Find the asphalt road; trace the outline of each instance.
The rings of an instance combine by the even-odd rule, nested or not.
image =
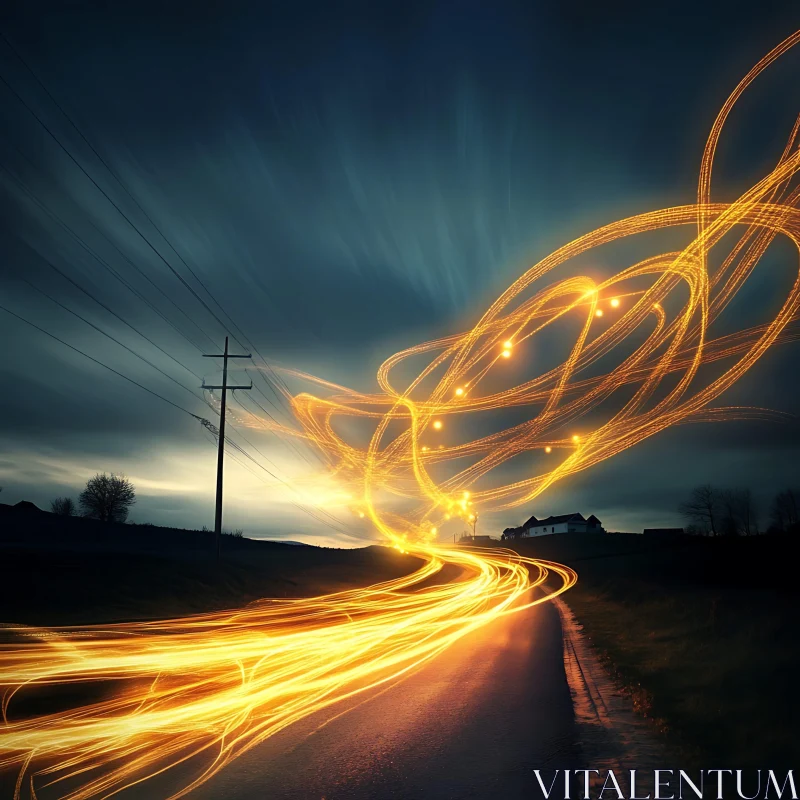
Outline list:
[[[582,765],[570,695],[563,668],[561,630],[557,611],[548,603],[493,623],[468,636],[401,683],[294,725],[241,757],[189,797],[201,800],[392,800],[402,798],[494,798],[531,800],[542,796],[533,774],[533,769],[578,768]]]

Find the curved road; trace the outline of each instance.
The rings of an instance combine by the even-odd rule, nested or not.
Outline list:
[[[492,623],[466,637],[411,676],[393,686],[304,720],[251,750],[189,796],[201,800],[385,800],[405,798],[494,798],[531,800],[542,796],[532,770],[582,767],[572,705],[563,665],[561,629],[557,611],[549,602]]]

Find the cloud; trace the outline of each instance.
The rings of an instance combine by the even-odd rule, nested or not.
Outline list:
[[[646,11],[600,15],[587,6],[554,14],[529,4],[490,8],[472,4],[458,16],[445,4],[310,15],[290,6],[226,7],[185,27],[186,6],[171,4],[155,17],[138,8],[125,15],[47,3],[15,15],[8,33],[135,197],[133,202],[15,62],[13,84],[148,240],[142,238],[12,97],[0,113],[4,132],[0,211],[7,222],[0,245],[0,291],[9,307],[195,414],[211,413],[191,392],[218,367],[201,356],[238,328],[270,360],[347,385],[374,390],[376,365],[397,349],[465,328],[531,263],[577,235],[621,216],[693,200],[699,152],[714,112],[745,69],[791,27],[790,9],[769,6],[723,19],[686,2],[654,26]],[[210,517],[213,453],[197,421],[0,313],[0,337],[15,344],[4,352],[0,414],[14,424],[3,431],[5,492],[46,499],[98,471],[124,468],[137,476],[142,496],[136,513],[192,525]],[[791,426],[739,423],[678,429],[549,491],[530,509],[602,511],[619,528],[662,519],[691,482],[751,483],[763,493],[791,477],[797,449]],[[336,536],[232,462],[228,516],[269,534]],[[766,102],[749,121],[741,116],[714,189],[722,198],[773,159],[785,126],[785,105]],[[724,401],[797,411],[798,383],[791,344],[764,359]],[[742,291],[742,306],[732,305],[734,328],[782,295],[767,279]],[[27,278],[184,384],[185,389],[28,288]],[[649,246],[649,239],[575,264],[582,270],[619,269]],[[67,224],[104,265],[31,200],[31,193]],[[120,320],[47,266],[49,260],[117,314]],[[786,71],[765,89],[768,101],[794,77]],[[767,272],[781,274],[786,255],[778,253]],[[270,455],[275,442],[257,440]]]

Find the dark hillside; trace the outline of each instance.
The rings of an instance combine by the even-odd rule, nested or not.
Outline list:
[[[703,767],[724,761],[737,767],[793,768],[800,757],[800,740],[795,734],[795,722],[800,714],[800,700],[797,690],[797,667],[800,662],[800,582],[796,577],[794,537],[786,536],[652,538],[627,534],[565,534],[513,542],[519,552],[566,563],[576,569],[580,581],[564,598],[609,666],[630,693],[634,706],[657,722],[675,744],[684,750],[687,761]]]
[[[420,561],[387,548],[374,546],[356,549],[319,548],[222,536],[222,563],[216,564],[213,533],[127,524],[102,523],[92,519],[61,517],[42,511],[0,506],[0,561],[4,575],[0,585],[0,622],[50,625],[175,616],[238,606],[263,597],[302,597],[362,586],[412,572]]]

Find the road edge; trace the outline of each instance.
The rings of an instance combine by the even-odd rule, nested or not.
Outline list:
[[[572,700],[581,751],[588,766],[604,770],[640,769],[649,770],[656,769],[665,763],[666,745],[647,721],[634,712],[630,700],[607,672],[585,636],[583,628],[568,605],[560,596],[553,601],[560,618],[562,633],[564,669]]]

